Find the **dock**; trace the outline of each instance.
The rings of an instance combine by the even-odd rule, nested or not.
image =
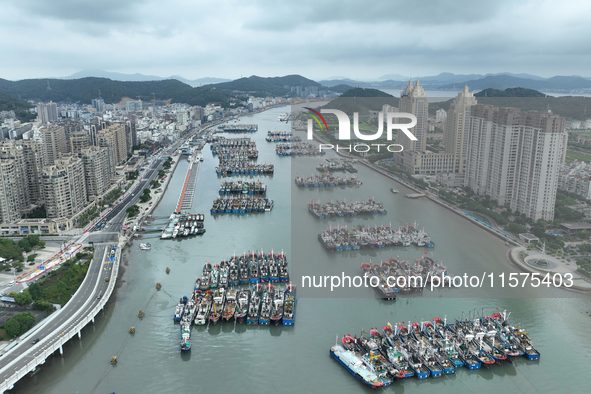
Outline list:
[[[176,212],[179,213],[182,211],[190,211],[192,206],[193,200],[196,184],[196,178],[198,173],[200,161],[196,160],[191,160],[187,173],[185,181],[177,206]]]
[[[425,194],[420,193],[417,193],[413,194],[407,194],[406,197],[412,199],[416,199],[421,197],[425,197],[427,195]]]

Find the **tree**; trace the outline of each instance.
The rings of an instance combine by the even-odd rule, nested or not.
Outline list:
[[[16,319],[20,324],[21,333],[23,333],[27,331],[34,326],[35,322],[36,321],[34,316],[29,312],[22,312],[13,317],[13,319]]]
[[[15,337],[19,335],[20,335],[20,325],[18,321],[14,319],[10,318],[4,325],[5,330],[7,334],[11,337]]]
[[[17,293],[14,297],[16,303],[20,306],[31,304],[33,300],[30,293],[26,290],[21,293]]]
[[[34,326],[35,322],[35,317],[29,312],[23,312],[14,316],[5,323],[4,327],[8,335],[12,337],[15,337],[24,333]]]
[[[34,301],[38,300],[42,297],[43,291],[39,283],[33,283],[28,287],[28,291]]]

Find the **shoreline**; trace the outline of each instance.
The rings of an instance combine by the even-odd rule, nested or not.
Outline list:
[[[439,199],[430,192],[418,188],[403,181],[396,176],[391,174],[386,170],[379,167],[361,158],[341,152],[335,151],[337,155],[345,158],[354,159],[366,167],[392,180],[393,181],[418,193],[424,194],[427,199],[452,212],[489,233],[504,242],[513,245],[506,250],[505,257],[506,261],[511,265],[523,272],[529,273],[538,272],[513,259],[513,252],[525,247],[516,241],[501,234],[496,230],[477,221],[464,214],[456,208]],[[563,289],[579,293],[587,294],[591,293],[591,288],[585,288],[575,285],[571,287],[559,286]],[[314,140],[323,144],[328,143],[315,133],[313,135]],[[590,281],[581,276],[582,280],[588,282]],[[572,274],[580,275],[576,271]]]

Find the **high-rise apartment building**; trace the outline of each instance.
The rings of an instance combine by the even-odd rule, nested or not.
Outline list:
[[[139,101],[126,101],[125,103],[125,107],[126,111],[131,112],[142,111],[143,107],[143,104],[141,100],[137,100]]]
[[[128,158],[127,147],[127,138],[125,130],[125,125],[121,123],[116,123],[97,132],[97,145],[101,147],[105,147],[109,149],[109,153],[111,158],[110,160],[114,167],[124,162]]]
[[[535,221],[541,219],[548,221],[553,220],[558,177],[558,168],[562,161],[563,153],[567,138],[564,128],[564,119],[554,114],[535,111],[523,112],[516,108],[500,108],[488,105],[477,104],[471,108],[469,131],[466,179],[466,184],[480,195],[488,195],[500,205],[508,205],[513,210],[524,214]]]
[[[473,94],[469,92],[467,85],[464,88],[453,101],[447,114],[444,135],[445,153],[454,155],[454,164],[452,172],[464,174],[466,167],[467,153],[469,130],[469,124],[470,108],[477,104],[476,99]]]
[[[89,139],[88,135],[86,131],[80,131],[71,134],[69,138],[70,151],[71,153],[80,154],[81,150],[87,148],[89,145]]]
[[[413,114],[417,119],[417,124],[408,130],[418,139],[415,141],[411,140],[405,133],[400,130],[398,132],[398,143],[404,147],[403,153],[408,154],[412,152],[422,152],[426,150],[427,130],[428,108],[428,99],[418,79],[414,86],[411,80],[401,94],[399,102],[399,111]]]
[[[17,166],[14,160],[10,159],[0,159],[0,223],[8,223],[20,219],[21,215],[21,197],[20,186],[17,175]]]
[[[63,155],[55,161],[55,165],[45,167],[43,171],[42,180],[47,217],[52,219],[63,218],[70,218],[80,211],[86,206],[87,200],[86,184],[85,180],[83,163],[81,159],[72,154]]]
[[[127,154],[128,156],[132,154],[133,152],[133,147],[138,145],[136,122],[132,120],[126,121],[125,128],[127,147]]]
[[[403,131],[399,130],[398,135],[398,143],[404,147],[401,152],[394,155],[397,164],[407,171],[414,175],[434,175],[444,172],[454,172],[455,164],[454,154],[427,150],[427,131],[428,109],[428,99],[418,79],[414,86],[411,80],[408,85],[401,94],[399,105],[399,111],[413,114],[417,119],[417,124],[408,130],[418,139],[415,141],[411,140]],[[408,122],[407,118],[401,122]]]
[[[69,149],[64,127],[60,126],[52,126],[41,128],[41,135],[43,143],[44,152],[44,165],[53,165],[58,158],[60,153],[68,153]]]
[[[52,122],[56,122],[58,119],[58,114],[57,107],[56,103],[50,102],[45,104],[43,103],[37,105],[37,111],[38,119],[44,124]]]
[[[112,172],[108,149],[107,148],[91,146],[81,150],[80,157],[83,163],[86,186],[86,191],[89,199],[92,199],[102,195],[109,189],[111,176]]]

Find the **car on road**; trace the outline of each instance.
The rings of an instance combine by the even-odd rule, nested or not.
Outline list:
[[[32,342],[32,344],[35,344],[39,342],[41,340],[39,338],[35,338]]]

